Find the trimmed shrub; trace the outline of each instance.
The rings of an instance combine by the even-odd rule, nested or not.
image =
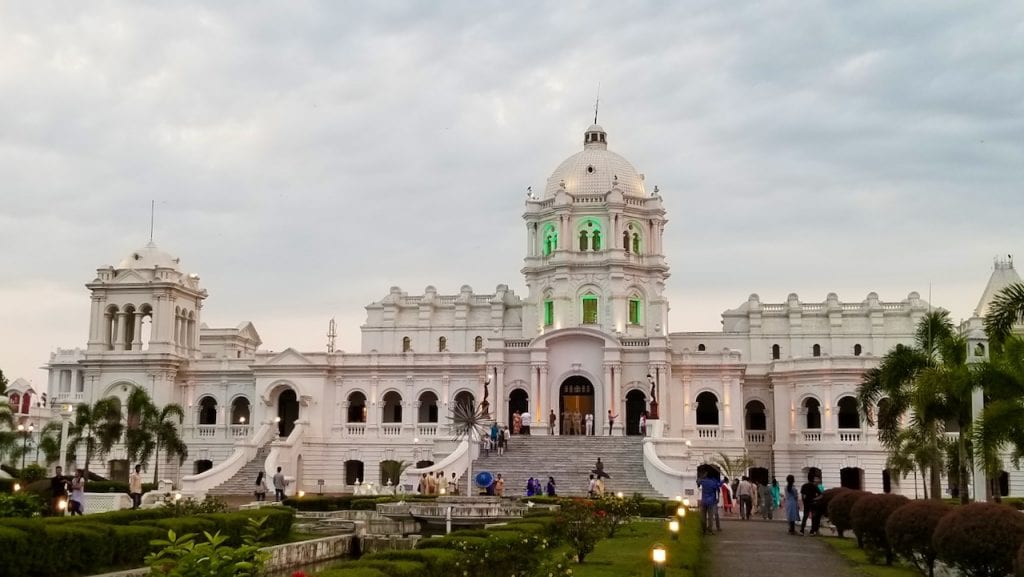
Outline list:
[[[372,499],[362,498],[364,499],[356,499],[351,502],[350,508],[353,510],[376,510],[376,506],[379,501]]]
[[[93,514],[89,515],[90,520],[120,525],[133,523],[135,521],[167,518],[171,517],[171,511],[161,507],[153,507],[155,508],[139,509],[133,510],[129,509]],[[69,519],[72,517],[55,517],[50,520]]]
[[[37,554],[32,547],[29,534],[11,527],[0,527],[0,567],[3,567],[4,572],[7,577],[26,577],[29,573],[29,562],[32,557]]]
[[[369,567],[349,567],[338,569],[330,569],[316,573],[316,577],[390,577],[378,569]]]
[[[429,549],[417,550],[404,550],[386,551],[372,554],[364,558],[367,561],[383,560],[388,561],[410,561],[422,563],[426,569],[426,575],[451,575],[462,574],[462,556],[458,552],[446,549]]]
[[[891,565],[893,560],[892,551],[886,533],[886,523],[890,515],[901,507],[909,503],[909,499],[901,495],[889,494],[868,494],[857,500],[851,509],[851,523],[859,544],[867,548],[869,555],[873,557],[877,553],[884,554],[886,565]]]
[[[360,560],[355,567],[376,569],[383,573],[389,577],[425,577],[429,576],[423,563],[411,561],[365,560]],[[343,569],[350,566],[343,564],[338,569]]]
[[[941,519],[953,509],[948,503],[932,500],[914,500],[895,510],[889,517],[885,525],[886,536],[893,552],[914,565],[922,572],[930,576],[934,575],[934,564],[936,553],[933,544],[933,535]]]
[[[828,517],[828,507],[834,497],[838,495],[851,490],[851,489],[844,487],[838,487],[834,488],[830,488],[823,492],[815,502],[815,506],[819,508],[823,516]]]
[[[217,530],[217,525],[213,520],[206,518],[183,517],[179,518],[175,518],[153,519],[133,522],[132,525],[144,525],[153,526],[162,529],[163,535],[169,531],[173,531],[179,536],[189,533],[201,534],[205,531],[212,533]]]
[[[836,530],[839,537],[843,537],[845,531],[852,529],[852,520],[850,514],[852,508],[856,501],[868,493],[857,490],[849,490],[833,496],[829,503],[828,510],[828,516]]]
[[[1013,571],[1013,561],[1024,540],[1024,515],[1009,506],[993,503],[971,503],[956,507],[939,521],[933,537],[933,544],[940,560],[947,564],[955,567],[969,577],[1001,577]]]
[[[41,497],[35,494],[27,492],[19,492],[10,494],[0,494],[0,518],[13,517],[31,517],[43,513],[46,508],[46,505]]]

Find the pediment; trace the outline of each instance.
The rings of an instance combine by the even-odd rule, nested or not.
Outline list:
[[[270,366],[301,365],[313,365],[314,363],[301,353],[290,347],[270,359],[266,364]]]
[[[241,337],[254,341],[258,345],[263,343],[252,322],[247,321],[238,325],[236,329]],[[288,351],[294,351],[294,349],[289,348]]]
[[[112,280],[114,284],[148,283],[150,280],[142,277],[137,270],[129,269],[121,272]]]

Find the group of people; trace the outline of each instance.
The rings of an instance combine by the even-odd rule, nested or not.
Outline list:
[[[547,496],[552,497],[557,496],[556,491],[556,484],[553,477],[549,476],[545,487],[542,488],[541,479],[539,478],[530,477],[527,482],[526,491],[525,495],[528,497],[533,496],[541,496],[546,494]]]
[[[57,466],[55,470],[55,474],[50,480],[50,485],[52,498],[51,507],[53,515],[63,515],[65,507],[71,515],[84,515],[86,478],[82,469],[76,469],[75,474],[70,478],[63,475],[63,467]]]
[[[595,432],[595,418],[591,412],[583,415],[575,411],[563,412],[561,416],[561,428],[559,432],[559,417],[552,408],[548,416],[548,435],[554,435],[558,432],[563,435],[580,435],[593,436]],[[517,411],[513,412],[511,432],[505,426],[505,430],[508,434],[519,435],[530,435],[531,415],[528,411]],[[608,434],[611,435],[618,415],[608,410]],[[646,431],[647,412],[645,410],[640,417],[640,431]]]
[[[511,433],[507,426],[500,427],[497,423],[493,423],[485,436],[481,437],[481,450],[485,455],[489,456],[491,450],[496,450],[499,456],[504,454],[508,447],[509,438]]]
[[[275,492],[275,502],[279,502],[285,500],[285,492],[288,482],[282,471],[282,467],[277,467],[276,472],[272,478],[272,482]],[[268,490],[265,478],[265,472],[261,469],[257,475],[254,494],[258,502],[265,501]]]
[[[738,503],[739,517],[749,521],[755,509],[764,520],[772,520],[776,509],[784,509],[789,528],[789,534],[797,535],[796,524],[800,523],[799,534],[805,534],[807,520],[811,520],[810,536],[819,534],[821,517],[823,513],[817,503],[824,490],[820,477],[811,477],[797,490],[794,475],[787,475],[785,488],[780,488],[778,481],[773,477],[770,483],[761,483],[744,475],[730,484],[728,478],[720,479],[715,471],[709,469],[702,472],[697,482],[700,492],[699,507],[703,533],[711,535],[721,530],[719,508],[727,515],[732,515],[734,505]]]

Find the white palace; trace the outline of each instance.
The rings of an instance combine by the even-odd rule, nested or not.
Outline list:
[[[582,149],[555,168],[542,193],[528,197],[522,219],[529,245],[524,258],[525,297],[500,284],[491,294],[478,294],[466,284],[457,294],[439,294],[432,285],[416,296],[393,286],[382,299],[367,306],[360,353],[260,350],[261,339],[252,323],[214,329],[201,322],[206,293],[198,275],[184,272],[178,259],[149,243],[114,266],[103,266],[89,284],[91,317],[86,348],[60,349],[49,360],[48,396],[51,408],[113,396],[125,399],[133,386],[148,390],[158,403],[177,402],[187,409],[184,432],[190,455],[183,467],[161,466],[185,490],[200,493],[217,489],[255,459],[265,459],[266,471],[281,466],[301,490],[351,491],[356,481],[381,483],[378,463],[386,459],[444,466],[446,471],[465,473],[472,452],[449,436],[445,421],[454,403],[479,404],[487,381],[491,413],[504,424],[515,410],[530,412],[534,434],[546,434],[549,411],[594,413],[598,434],[608,435],[608,412],[617,416],[611,435],[638,435],[641,412],[649,411],[643,466],[653,488],[668,496],[679,494],[680,483],[691,483],[697,466],[719,454],[749,454],[756,463],[752,476],[779,475],[820,468],[825,484],[914,493],[912,480],[889,479],[876,431],[859,418],[854,396],[860,379],[893,345],[911,342],[916,322],[930,309],[916,291],[899,300],[883,301],[873,292],[854,302],[841,302],[835,293],[809,303],[791,293],[783,303],[764,303],[754,293],[734,309],[723,312],[721,332],[668,332],[669,304],[663,295],[669,272],[662,236],[668,219],[659,194],[625,158],[609,150],[606,130],[594,124],[583,135]],[[1020,279],[1009,262],[999,262],[974,314],[980,318],[995,290]],[[112,476],[125,476],[129,466],[122,449],[106,456]],[[1013,472],[1013,493],[1024,493]],[[12,387],[13,395],[35,394]]]

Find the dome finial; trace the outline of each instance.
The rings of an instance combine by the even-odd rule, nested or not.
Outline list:
[[[600,82],[598,82],[594,113],[594,120],[593,124],[596,125],[598,124],[598,118],[600,87]]]

